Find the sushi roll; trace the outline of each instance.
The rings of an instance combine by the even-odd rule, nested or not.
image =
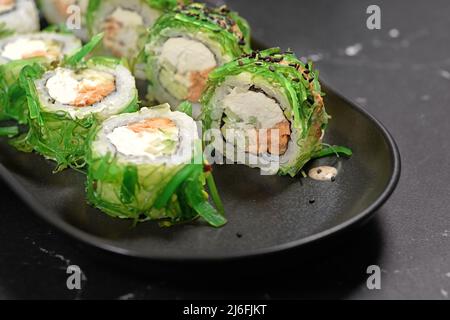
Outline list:
[[[203,4],[195,3],[185,6],[180,6],[172,12],[166,14],[159,19],[150,31],[149,39],[145,47],[145,57],[147,78],[149,82],[148,98],[161,102],[168,102],[173,106],[177,106],[182,100],[187,100],[193,103],[197,103],[205,87],[209,73],[217,67],[229,62],[250,50],[249,28],[247,22],[225,6],[212,9]]]
[[[40,29],[39,14],[34,1],[32,0],[0,0],[0,29],[4,29],[9,30],[13,32],[20,33],[25,33],[37,31]]]
[[[201,100],[203,106],[202,115],[203,126],[206,131],[205,143],[212,147],[229,161],[237,162],[260,168],[267,174],[275,174],[295,176],[302,168],[322,147],[322,140],[328,121],[317,72],[313,70],[312,63],[303,63],[291,52],[282,53],[278,47],[248,54],[213,71],[210,75],[208,86]]]
[[[46,20],[51,24],[61,25],[62,24],[68,26],[69,28],[76,36],[84,41],[88,41],[88,34],[86,26],[86,14],[89,0],[40,0],[39,3],[41,10]],[[79,23],[79,26],[73,26],[74,23]]]
[[[58,166],[57,170],[69,167],[78,167],[84,165],[85,143],[89,129],[113,115],[137,110],[137,92],[134,78],[129,70],[114,58],[94,57],[87,61],[77,62],[82,55],[86,55],[92,47],[88,44],[76,54],[68,58],[60,65],[55,68],[45,69],[40,65],[26,66],[21,72],[19,80],[21,87],[25,90],[28,103],[28,120],[29,132],[20,141],[23,150],[27,151],[34,150],[47,158],[57,162]],[[97,37],[93,41],[101,41],[101,37]]]
[[[89,138],[87,160],[88,168],[87,191],[89,203],[114,217],[132,219],[136,221],[149,220],[161,220],[168,225],[192,220],[200,215],[211,225],[219,228],[227,222],[222,215],[222,206],[215,187],[209,170],[205,170],[197,126],[193,119],[183,112],[171,112],[169,104],[149,108],[143,108],[138,112],[119,115],[112,117],[103,123]],[[217,209],[210,204],[204,188],[206,181],[210,187]]]
[[[17,35],[13,35],[0,39],[0,65],[6,64],[13,61],[21,60],[39,57],[44,58],[49,61],[53,61],[62,59],[65,56],[73,53],[81,47],[81,41],[73,35],[50,32],[41,32],[35,33]]]
[[[172,8],[177,4],[177,0],[168,0],[164,1],[156,0],[130,0],[126,1],[118,0],[91,0],[89,4],[87,16],[88,29],[91,35],[101,32],[106,33],[103,42],[103,54],[127,58],[131,65],[135,65],[138,56],[143,47],[147,33],[147,28],[152,26],[155,21],[163,12]]]
[[[51,32],[43,32],[39,33],[35,33],[9,36],[0,40],[0,93],[5,101],[0,106],[0,114],[3,114],[3,118],[12,118],[22,123],[26,122],[27,109],[24,105],[23,99],[17,99],[18,96],[22,96],[20,93],[20,88],[15,84],[23,67],[37,62],[48,65],[59,60],[81,48],[81,41],[74,36],[69,34],[63,34]]]

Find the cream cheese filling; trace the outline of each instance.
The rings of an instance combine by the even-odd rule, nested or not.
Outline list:
[[[34,39],[20,38],[5,45],[5,46],[1,53],[1,56],[9,60],[17,60],[29,58],[34,57],[42,57],[47,56],[50,58],[56,58],[60,55],[61,51],[61,46],[53,41],[49,41]]]
[[[217,63],[214,55],[209,48],[202,43],[195,40],[179,37],[175,38],[170,38],[163,44],[159,58],[159,64],[161,65],[160,76],[161,85],[174,97],[180,100],[187,99],[191,101],[197,101],[204,89],[209,72],[217,66]]]
[[[115,77],[111,74],[100,70],[86,69],[77,73],[71,69],[61,68],[57,68],[53,76],[48,79],[46,86],[50,97],[62,104],[82,107],[93,104],[98,102],[115,90]]]
[[[116,128],[109,134],[107,136],[110,142],[114,145],[118,152],[128,156],[145,156],[154,159],[159,157],[166,156],[173,154],[177,149],[179,141],[179,130],[177,126],[173,125],[162,127],[153,127],[151,128],[138,124],[133,127],[129,125]]]

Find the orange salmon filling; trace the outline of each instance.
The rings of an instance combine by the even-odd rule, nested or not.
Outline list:
[[[9,10],[13,8],[16,2],[15,0],[0,0],[0,12]]]
[[[81,84],[79,90],[79,94],[73,103],[74,106],[79,107],[84,107],[92,105],[98,103],[113,92],[115,91],[116,87],[113,81],[107,81],[98,86],[94,86],[87,84]]]
[[[191,85],[189,88],[189,93],[186,99],[191,102],[197,102],[200,98],[206,87],[207,82],[209,74],[214,68],[213,68],[208,69],[203,71],[200,71],[190,72],[189,76],[190,78]]]
[[[94,69],[86,69],[79,71],[63,68],[57,68],[54,75],[48,79],[46,85],[49,95],[54,99],[62,104],[68,105],[81,108],[93,105],[100,102],[116,90],[115,76],[107,72]]]
[[[165,118],[153,118],[149,119],[146,119],[142,121],[135,123],[130,124],[126,127],[136,133],[139,133],[145,131],[149,131],[147,132],[163,129],[175,128],[176,126],[175,122],[169,119]]]

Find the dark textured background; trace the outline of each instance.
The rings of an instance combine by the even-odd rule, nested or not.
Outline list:
[[[113,260],[108,263],[98,259],[92,253],[38,219],[4,184],[0,182],[0,298],[110,298],[114,299],[145,298],[155,299],[178,298],[333,298],[367,299],[426,298],[448,299],[450,294],[450,163],[450,144],[447,137],[449,131],[450,77],[450,3],[446,0],[420,1],[363,1],[237,0],[227,1],[251,22],[255,38],[268,44],[294,48],[298,54],[315,59],[323,80],[352,100],[362,105],[386,125],[398,142],[403,162],[403,172],[397,191],[371,222],[364,227],[321,245],[307,253],[300,252],[273,266],[274,272],[252,276],[237,273],[226,281],[201,280],[204,270],[200,269],[188,279],[177,279],[157,273],[144,275],[118,267]],[[66,289],[66,267],[70,264],[80,265],[84,273],[83,290],[74,293]],[[369,4],[378,4],[382,11],[382,30],[370,31],[365,27],[366,9]],[[372,292],[366,288],[366,267],[377,263],[382,269],[382,290]]]

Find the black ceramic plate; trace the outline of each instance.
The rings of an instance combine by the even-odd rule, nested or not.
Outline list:
[[[333,116],[325,141],[331,144],[347,145],[353,149],[355,155],[350,159],[321,159],[322,163],[331,162],[340,169],[335,182],[319,182],[304,178],[274,177],[261,176],[258,170],[236,165],[215,167],[215,175],[224,202],[229,223],[221,229],[214,229],[199,222],[165,229],[152,222],[141,224],[133,228],[130,222],[111,218],[86,204],[84,190],[84,176],[71,169],[59,174],[52,174],[54,164],[35,154],[20,153],[11,148],[4,139],[0,143],[0,174],[19,195],[35,212],[53,225],[79,240],[100,248],[120,254],[155,260],[218,260],[253,256],[276,252],[303,245],[328,236],[365,220],[383,204],[394,190],[400,174],[400,159],[395,143],[387,131],[370,115],[329,89],[325,87],[327,111]],[[309,203],[313,197],[316,203]]]

